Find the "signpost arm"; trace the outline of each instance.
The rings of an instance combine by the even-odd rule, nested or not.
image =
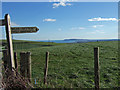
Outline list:
[[[5,17],[6,25],[5,23],[6,31],[6,36],[8,45],[8,49],[9,61],[9,67],[11,71],[13,67],[14,68],[15,68],[14,61],[13,47],[12,42],[11,31],[10,22],[10,18],[9,14],[6,14]]]
[[[5,24],[5,20],[3,19],[1,20],[0,21],[0,26],[4,26]]]

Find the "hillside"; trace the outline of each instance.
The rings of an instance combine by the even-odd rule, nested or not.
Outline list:
[[[93,88],[94,86],[94,55],[93,48],[96,47],[100,47],[100,87],[103,88],[110,88],[117,87],[118,85],[118,42],[116,41],[108,41],[94,42],[84,43],[64,44],[49,43],[33,42],[20,42],[19,40],[19,44],[14,42],[14,50],[18,52],[18,53],[21,51],[31,51],[32,53],[32,76],[33,84],[35,83],[34,81],[36,80],[37,85],[34,86],[39,87],[46,87],[46,86],[43,85],[44,67],[45,65],[45,52],[48,51],[50,52],[50,57],[48,73],[48,85],[47,87],[55,88],[65,87],[68,88],[72,87],[73,88],[79,87],[80,88]],[[19,60],[19,56],[18,54],[18,58]]]

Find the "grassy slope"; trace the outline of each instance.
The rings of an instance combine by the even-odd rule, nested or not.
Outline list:
[[[48,51],[50,52],[50,57],[48,75],[48,83],[49,83],[48,87],[67,87],[65,88],[76,87],[89,88],[94,87],[94,61],[93,54],[94,56],[93,48],[96,47],[100,47],[100,87],[105,88],[116,87],[118,84],[117,79],[118,81],[118,75],[117,71],[118,67],[118,42],[116,41],[96,42],[85,43],[69,44],[61,44],[49,43],[27,42],[27,40],[25,44],[25,42],[19,43],[18,44],[14,42],[14,47],[15,51],[19,52],[22,51],[31,51],[32,53],[32,76],[33,80],[36,79],[38,84],[37,87],[45,87],[43,84],[44,69],[45,61],[45,52]],[[53,45],[51,46],[46,46],[48,45]]]

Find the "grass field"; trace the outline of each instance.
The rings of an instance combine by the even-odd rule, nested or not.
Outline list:
[[[100,87],[103,88],[110,88],[117,87],[118,85],[118,69],[120,70],[120,68],[118,68],[118,43],[117,41],[107,41],[83,43],[65,44],[53,43],[49,42],[42,42],[14,41],[14,51],[17,51],[18,53],[22,51],[31,51],[32,55],[31,54],[32,60],[32,81],[35,87],[39,87],[46,88],[44,87],[53,88],[59,88],[63,87],[68,88],[94,88],[94,53],[93,48],[95,47],[99,47],[100,49]],[[49,51],[50,53],[50,57],[48,73],[48,84],[46,87],[43,83],[44,72],[45,60],[45,55],[46,51]],[[36,84],[35,86],[34,81],[36,78]],[[20,58],[18,54],[18,59]]]

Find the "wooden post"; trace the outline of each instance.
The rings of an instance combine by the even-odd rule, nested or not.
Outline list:
[[[14,52],[14,59],[15,65],[15,69],[18,69],[17,57],[17,52]]]
[[[6,70],[8,66],[8,61],[7,63],[8,59],[7,61],[8,57],[8,50],[3,50],[3,61],[4,69]]]
[[[46,59],[45,64],[44,77],[44,84],[47,84],[47,79],[48,67],[49,56],[49,52],[46,52]]]
[[[25,76],[25,70],[26,62],[25,57],[26,59],[26,53],[24,52],[20,52],[20,73],[24,78]]]
[[[95,90],[99,90],[99,81],[100,83],[99,78],[100,80],[99,71],[99,47],[95,47],[97,48],[94,48],[94,68],[95,80]]]
[[[13,48],[12,42],[11,31],[10,22],[10,18],[9,14],[6,14],[5,17],[5,23],[6,31],[6,35],[8,46],[8,53],[9,59],[8,59],[10,63],[8,63],[10,67],[9,68],[11,71],[13,67],[14,68],[15,68],[14,61]]]
[[[26,67],[27,71],[27,77],[30,83],[31,81],[31,52],[27,52],[26,55],[26,59],[27,69]]]
[[[30,83],[31,81],[31,52],[20,52],[20,74],[24,77],[26,77],[29,81]]]
[[[8,78],[10,73],[5,71],[8,70],[9,66],[9,63],[8,58],[9,60],[8,54],[8,50],[6,49],[4,50],[3,51],[3,65],[4,67],[2,73],[3,71],[2,75],[3,73],[3,78]]]

